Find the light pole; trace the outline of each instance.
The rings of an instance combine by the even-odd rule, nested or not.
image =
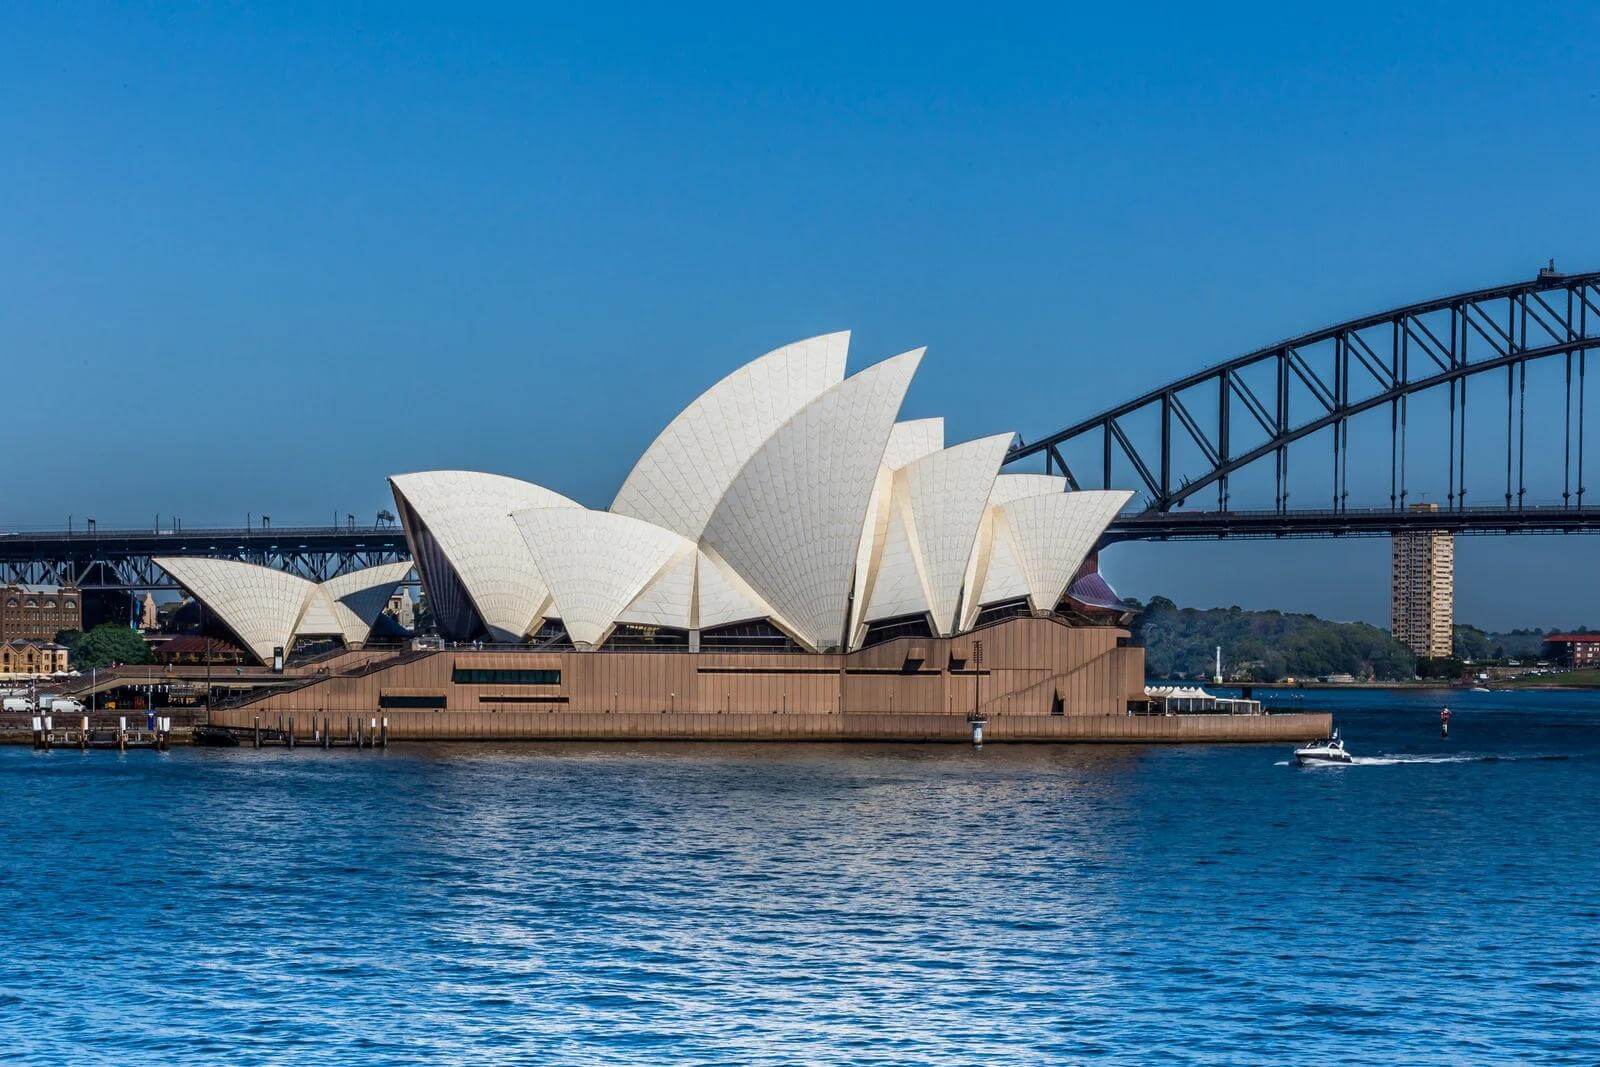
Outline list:
[[[983,659],[983,645],[981,640],[976,640],[974,644],[974,697],[973,716],[976,720],[979,714],[981,667]]]
[[[211,662],[209,640],[205,632],[205,613],[204,602],[197,597],[196,602],[199,607],[200,617],[200,635],[206,672],[205,709],[205,721],[209,725],[209,718],[211,695]]]

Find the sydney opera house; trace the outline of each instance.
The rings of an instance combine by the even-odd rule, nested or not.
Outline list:
[[[382,605],[405,575],[406,564],[361,571],[318,585],[260,567],[218,560],[178,559],[160,561],[249,650],[268,663],[309,636],[334,638],[347,650],[282,690],[216,715],[226,723],[299,716],[306,729],[329,717],[383,714],[396,737],[965,737],[969,717],[987,719],[993,737],[1070,737],[1138,730],[1128,712],[1143,696],[1143,652],[1128,641],[1126,609],[1096,571],[1096,540],[1131,495],[1116,491],[1070,491],[1062,477],[1000,472],[1012,433],[949,444],[940,418],[899,421],[900,406],[924,353],[909,351],[845,376],[848,333],[835,333],[790,344],[742,366],[703,393],[665,427],[628,474],[607,511],[591,509],[539,485],[488,472],[440,471],[394,475],[391,489],[443,646],[400,651],[363,648]]]

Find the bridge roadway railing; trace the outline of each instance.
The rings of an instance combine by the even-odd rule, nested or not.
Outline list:
[[[394,525],[375,526],[273,527],[184,529],[63,530],[0,533],[0,583],[72,584],[83,590],[105,589],[128,590],[176,588],[176,583],[152,562],[156,557],[189,555],[231,559],[271,566],[317,582],[365,567],[410,559],[403,529]]]
[[[1244,539],[1311,537],[1383,536],[1407,532],[1441,531],[1456,534],[1572,533],[1600,532],[1600,508],[1548,505],[1517,508],[1494,507],[1442,508],[1436,511],[1413,509],[1294,509],[1250,511],[1148,511],[1120,516],[1113,521],[1101,541],[1106,544],[1132,540]]]

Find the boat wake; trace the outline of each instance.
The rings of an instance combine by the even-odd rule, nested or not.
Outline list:
[[[1523,761],[1563,761],[1569,759],[1569,755],[1561,754],[1499,755],[1491,754],[1442,754],[1434,755],[1386,754],[1377,756],[1356,756],[1347,764],[1324,764],[1312,766],[1387,766],[1417,764],[1488,763]],[[1277,761],[1277,766],[1288,766],[1296,764],[1294,760]]]

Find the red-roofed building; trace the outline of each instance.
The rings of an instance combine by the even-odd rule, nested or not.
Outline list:
[[[1544,639],[1543,658],[1563,666],[1576,668],[1600,666],[1600,632],[1591,633],[1549,634]]]

